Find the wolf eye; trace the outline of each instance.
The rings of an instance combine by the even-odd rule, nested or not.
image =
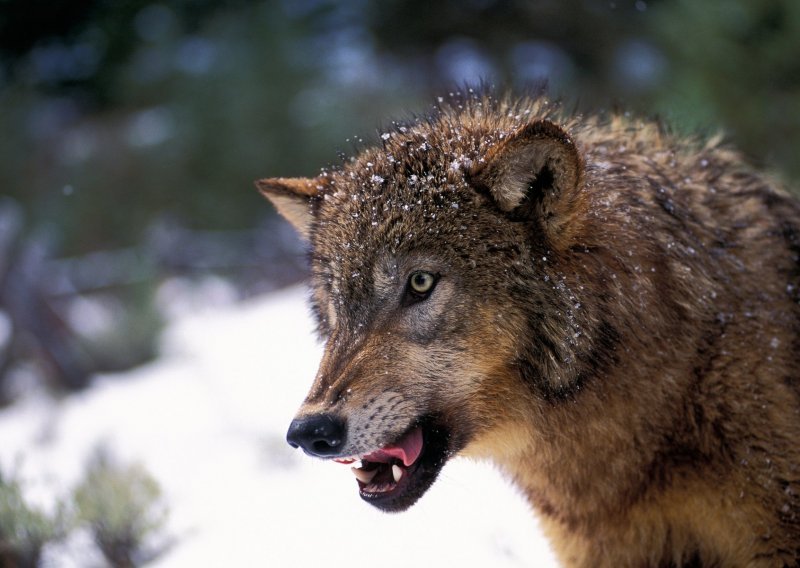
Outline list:
[[[419,271],[411,274],[408,285],[410,293],[419,299],[423,299],[429,295],[433,289],[437,281],[437,276],[429,272]]]

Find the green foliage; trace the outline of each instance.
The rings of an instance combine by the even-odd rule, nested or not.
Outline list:
[[[149,281],[139,285],[131,285],[117,294],[96,294],[97,298],[88,297],[100,309],[106,310],[106,321],[96,329],[79,333],[82,346],[100,372],[113,372],[127,369],[152,359],[157,355],[156,340],[164,322],[162,314],[158,312],[154,300],[154,283]]]
[[[78,520],[88,525],[96,543],[109,563],[116,568],[125,568],[138,566],[152,559],[162,551],[152,542],[166,522],[167,511],[162,502],[159,484],[141,465],[120,465],[111,458],[107,451],[101,448],[97,450],[88,463],[85,478],[75,490],[74,497]]]
[[[28,59],[20,57],[13,68],[22,70],[13,82],[0,86],[0,132],[14,134],[0,137],[0,186],[24,205],[35,227],[44,224],[53,228],[63,253],[70,255],[140,243],[156,214],[167,212],[183,220],[190,228],[237,229],[256,224],[270,209],[254,188],[252,180],[269,175],[313,172],[322,164],[337,161],[335,150],[346,136],[374,128],[380,112],[363,113],[376,102],[366,91],[352,101],[355,106],[328,114],[317,107],[322,104],[330,111],[338,98],[354,93],[309,92],[322,63],[306,47],[310,42],[308,26],[315,18],[289,19],[278,2],[231,4],[217,10],[197,10],[190,3],[160,4],[139,1],[126,4],[124,19],[115,17],[116,7],[100,2],[56,42],[66,51],[84,43],[102,56],[94,78],[71,82],[23,79]],[[136,35],[151,17],[164,33]],[[292,105],[312,98],[319,102],[293,111]]]
[[[705,128],[724,126],[732,136],[737,146],[752,156],[774,167],[778,167],[800,180],[800,118],[800,3],[795,0],[676,0],[655,6],[649,28],[671,60],[668,88],[661,91],[656,105],[692,126]]]
[[[41,509],[27,503],[23,496],[21,482],[16,476],[4,476],[0,471],[0,566],[15,568],[34,568],[38,565],[44,544],[62,539],[65,535],[67,527],[65,508],[59,503],[54,514],[48,514]]]
[[[0,473],[0,568],[36,568],[40,565],[44,546],[65,540],[75,528],[85,524],[105,559],[115,568],[130,568],[142,565],[155,558],[165,550],[167,543],[159,539],[167,517],[167,510],[163,502],[159,485],[141,465],[125,465],[117,463],[105,448],[99,447],[88,461],[84,477],[69,499],[59,500],[51,513],[31,504],[24,498],[22,481],[17,476]]]

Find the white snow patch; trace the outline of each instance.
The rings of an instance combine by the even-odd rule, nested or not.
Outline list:
[[[555,566],[555,561],[523,499],[491,467],[458,459],[447,465],[435,486],[408,513],[384,515],[358,499],[356,483],[347,467],[308,458],[286,446],[283,434],[315,373],[322,348],[315,342],[302,288],[293,288],[259,300],[183,314],[170,324],[162,339],[162,359],[127,373],[98,377],[90,390],[57,403],[35,393],[0,414],[0,466],[6,469],[18,464],[32,501],[52,506],[56,497],[74,486],[93,447],[102,440],[123,460],[141,462],[161,482],[171,513],[168,529],[178,544],[151,566],[174,568],[208,566],[347,566],[356,558],[379,560],[382,568],[407,567],[410,558],[424,558],[424,565],[513,566]],[[77,534],[68,545],[49,550],[48,560],[58,567],[77,567],[97,562],[87,556],[86,534]]]

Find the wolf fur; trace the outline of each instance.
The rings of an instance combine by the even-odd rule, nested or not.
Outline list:
[[[800,205],[773,179],[748,165],[742,156],[713,139],[705,142],[673,136],[657,123],[620,116],[572,115],[545,98],[501,99],[470,93],[445,99],[432,116],[388,129],[378,144],[314,178],[272,178],[256,184],[310,243],[312,301],[326,345],[318,375],[297,417],[331,416],[342,423],[341,444],[323,457],[360,456],[400,439],[410,428],[421,426],[431,460],[424,479],[383,509],[403,510],[423,494],[445,460],[456,454],[494,461],[520,488],[536,512],[564,566],[798,566],[800,561]],[[424,298],[409,295],[409,276],[421,270],[438,278],[434,289]]]

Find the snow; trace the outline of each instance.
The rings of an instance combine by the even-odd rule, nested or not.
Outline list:
[[[360,559],[379,560],[383,568],[407,566],[410,559],[422,560],[422,565],[515,566],[555,566],[554,558],[523,498],[489,465],[456,459],[446,466],[434,487],[409,512],[393,515],[381,513],[359,499],[353,476],[346,466],[314,460],[290,449],[284,440],[285,430],[308,387],[321,355],[301,288],[291,288],[263,298],[229,306],[199,308],[174,320],[163,334],[160,359],[126,373],[97,377],[91,389],[57,402],[35,393],[0,413],[0,465],[5,470],[15,465],[26,481],[29,499],[48,507],[75,484],[91,451],[102,441],[122,460],[141,462],[160,483],[171,512],[167,529],[176,544],[151,565],[161,567],[234,566],[344,566]],[[70,541],[47,551],[49,565],[63,567],[97,565],[97,558],[87,559],[87,536],[79,534]]]

